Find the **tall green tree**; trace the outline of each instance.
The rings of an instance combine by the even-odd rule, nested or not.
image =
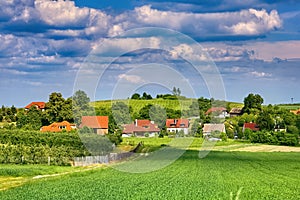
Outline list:
[[[53,123],[54,122],[60,122],[65,120],[71,122],[73,122],[72,101],[70,98],[66,100],[63,98],[61,93],[54,92],[50,94],[49,98],[49,102],[46,103],[46,113],[45,111],[46,118],[49,124]]]
[[[121,102],[117,102],[112,105],[112,111],[111,109],[112,115],[112,116],[117,125],[119,125],[128,124],[132,122],[131,116],[132,110],[132,108],[131,107],[126,105],[125,103]]]
[[[154,106],[150,107],[149,111],[149,115],[150,119],[156,123],[160,129],[163,129],[165,127],[166,123],[167,116],[166,112],[164,108],[158,105],[152,105]]]
[[[90,105],[90,99],[84,91],[80,90],[77,90],[72,97],[73,112],[75,124],[76,123],[78,126],[81,122],[81,118],[82,116],[93,115],[93,109]]]
[[[243,109],[242,109],[244,113],[246,113],[250,114],[252,112],[258,112],[262,110],[262,105],[264,101],[262,97],[258,94],[253,95],[255,94],[250,93],[247,97],[244,98],[244,105]]]

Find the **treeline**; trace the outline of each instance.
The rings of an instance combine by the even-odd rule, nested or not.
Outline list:
[[[42,133],[38,131],[32,131],[12,130],[0,129],[0,163],[28,164],[48,164],[49,160],[47,159],[50,158],[50,165],[69,165],[73,159],[73,157],[90,155],[90,153],[85,147],[77,133],[72,133],[72,134],[64,132],[58,133]]]

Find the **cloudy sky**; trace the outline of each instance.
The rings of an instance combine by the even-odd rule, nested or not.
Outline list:
[[[30,101],[47,101],[50,92],[60,92],[66,97],[70,97],[75,89],[85,89],[92,99],[126,98],[135,91],[147,91],[152,94],[168,91],[172,85],[181,88],[184,95],[200,97],[201,96],[210,97],[219,92],[216,88],[223,87],[226,100],[241,102],[248,93],[258,93],[265,99],[265,103],[290,103],[292,97],[295,102],[300,102],[299,84],[300,64],[300,1],[296,0],[216,0],[210,1],[198,0],[148,1],[118,0],[76,0],[72,1],[52,0],[2,0],[0,4],[0,105],[24,107]],[[219,73],[220,77],[206,76],[212,72]],[[191,65],[199,65],[200,72],[194,69]],[[212,85],[221,80],[223,84]],[[188,42],[182,36],[189,38]],[[132,31],[142,29],[140,32]]]

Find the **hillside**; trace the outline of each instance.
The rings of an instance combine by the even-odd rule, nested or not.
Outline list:
[[[113,104],[117,102],[122,102],[132,107],[134,113],[135,112],[139,112],[140,109],[149,104],[158,105],[159,105],[165,108],[165,109],[182,110],[188,110],[190,105],[195,101],[197,100],[195,99],[183,99],[179,100],[165,99],[157,98],[159,99],[143,100],[128,99],[124,100],[106,100],[93,102],[92,104],[95,108],[99,108],[110,109],[112,105]]]

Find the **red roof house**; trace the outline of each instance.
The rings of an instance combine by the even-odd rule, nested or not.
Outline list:
[[[160,131],[157,124],[156,125],[153,121],[147,120],[138,120],[136,119],[134,123],[130,124],[125,124],[123,127],[123,132],[122,132],[124,137],[136,136],[141,137],[145,137],[147,133],[149,137],[153,137],[159,133]]]
[[[189,122],[189,120],[187,119],[167,119],[166,121],[166,125],[167,131],[172,132],[177,132],[182,131],[185,133],[183,134],[188,134]]]
[[[244,123],[243,128],[243,133],[246,128],[247,128],[253,131],[259,131],[259,126],[255,123],[251,123],[253,122],[249,123]]]
[[[45,109],[46,103],[44,102],[32,102],[26,106],[25,107],[26,110],[28,110],[33,106],[34,106],[38,109],[43,111]]]
[[[226,112],[227,111],[226,108],[222,107],[211,107],[213,108],[209,108],[206,112],[205,114],[207,115],[214,112]]]
[[[76,129],[76,125],[74,124],[72,124],[66,121],[62,121],[64,122],[55,122],[48,126],[45,126],[41,127],[40,131],[43,132],[60,132],[64,130],[66,131],[70,131]]]
[[[82,116],[82,120],[80,125],[79,127],[81,128],[85,126],[90,128],[94,129],[94,132],[98,134],[103,135],[108,133],[108,123],[109,121],[108,116]]]

